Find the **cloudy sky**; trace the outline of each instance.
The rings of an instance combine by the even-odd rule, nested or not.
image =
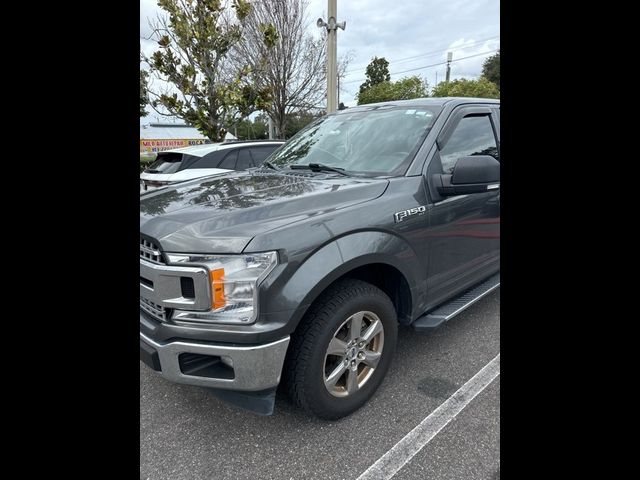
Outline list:
[[[397,80],[405,76],[418,75],[426,79],[430,87],[445,78],[447,51],[452,51],[451,78],[474,78],[480,76],[483,61],[500,47],[500,36],[499,0],[395,0],[338,0],[338,22],[346,21],[346,30],[338,30],[338,59],[349,53],[353,54],[345,78],[341,83],[340,100],[348,106],[355,105],[354,95],[365,78],[364,71],[373,56],[384,57],[388,60],[392,80]],[[143,50],[148,54],[155,49],[155,42],[144,40],[150,33],[148,18],[154,18],[160,10],[156,5],[156,0],[140,0],[140,40]],[[309,31],[317,36],[316,18],[322,17],[326,20],[327,0],[308,0]],[[146,117],[141,122],[155,121],[155,118]]]

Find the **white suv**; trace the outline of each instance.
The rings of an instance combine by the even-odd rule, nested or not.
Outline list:
[[[283,144],[284,140],[263,140],[259,141],[237,141],[209,144],[170,150],[159,152],[155,161],[140,174],[140,187],[141,193],[169,184],[201,177],[224,173],[234,170],[241,170],[262,165],[263,161],[275,150]]]

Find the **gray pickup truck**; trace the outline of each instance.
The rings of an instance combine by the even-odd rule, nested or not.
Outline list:
[[[140,196],[140,359],[167,380],[209,388],[222,399],[264,415],[272,413],[279,384],[297,406],[320,418],[337,420],[361,407],[378,389],[393,358],[399,323],[420,332],[434,329],[500,285],[500,103],[496,100],[469,98],[430,98],[365,105],[342,110],[313,122],[269,156],[261,167],[180,183]]]

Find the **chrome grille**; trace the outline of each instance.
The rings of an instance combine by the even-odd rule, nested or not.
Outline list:
[[[165,321],[167,312],[164,307],[153,302],[145,298],[140,297],[140,308],[151,315],[160,320]]]
[[[140,238],[140,258],[157,264],[164,264],[160,250],[155,244],[141,237]]]

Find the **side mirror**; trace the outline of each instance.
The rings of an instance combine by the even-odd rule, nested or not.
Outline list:
[[[480,193],[499,188],[500,180],[500,164],[494,157],[487,155],[477,155],[475,156],[461,157],[456,163],[452,174],[439,174],[433,175],[433,181],[440,195],[445,196],[449,196],[476,193]]]

